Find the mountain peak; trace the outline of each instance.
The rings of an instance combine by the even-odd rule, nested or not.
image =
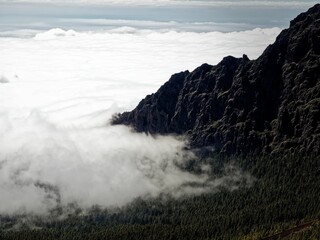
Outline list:
[[[310,23],[315,20],[320,18],[320,4],[317,4],[312,7],[306,12],[299,14],[296,18],[291,21],[290,22],[290,28],[294,27],[295,25],[300,24],[305,22],[309,22]]]

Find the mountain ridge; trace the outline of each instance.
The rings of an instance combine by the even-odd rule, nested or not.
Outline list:
[[[320,154],[320,8],[320,4],[316,4],[306,12],[300,14],[290,22],[290,27],[280,33],[273,44],[269,45],[258,59],[250,61],[246,55],[241,58],[228,56],[215,66],[204,64],[197,68],[193,72],[186,71],[174,74],[156,93],[146,96],[133,111],[115,115],[111,124],[123,124],[132,126],[136,131],[154,134],[182,134],[187,136],[192,148],[210,147],[217,153],[243,155],[251,153],[264,154],[287,152],[305,154]]]

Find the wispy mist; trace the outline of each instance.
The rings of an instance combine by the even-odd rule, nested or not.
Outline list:
[[[1,151],[0,166],[0,189],[2,193],[0,199],[0,213],[12,213],[19,211],[42,213],[58,204],[65,205],[76,202],[82,207],[89,207],[94,204],[105,206],[122,205],[139,196],[150,195],[154,196],[168,188],[174,188],[189,181],[203,182],[206,177],[198,177],[179,170],[174,163],[184,161],[191,157],[189,153],[182,150],[183,143],[168,137],[154,137],[133,133],[126,127],[111,127],[83,129],[79,128],[59,128],[50,124],[38,113],[32,113],[27,119],[10,119],[6,116],[1,116],[1,129],[3,134],[0,140]],[[51,190],[45,187],[52,186]]]
[[[0,163],[0,195],[0,213],[11,214],[23,213],[44,214],[53,209],[75,203],[82,208],[88,208],[95,204],[105,207],[122,206],[138,197],[155,197],[162,193],[169,194],[174,197],[179,197],[190,194],[198,194],[211,191],[216,191],[218,187],[237,188],[241,180],[251,178],[244,175],[237,170],[229,171],[222,177],[210,178],[210,168],[203,166],[202,172],[197,174],[190,173],[183,168],[184,164],[195,158],[192,152],[185,150],[184,143],[172,137],[152,136],[143,134],[133,133],[129,128],[120,126],[109,126],[93,128],[61,128],[48,123],[42,115],[34,111],[29,117],[22,119],[12,119],[6,115],[1,116],[1,131],[0,144],[1,148]]]

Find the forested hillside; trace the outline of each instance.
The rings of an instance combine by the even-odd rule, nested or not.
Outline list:
[[[256,180],[250,188],[245,186],[233,191],[223,188],[218,192],[198,196],[175,199],[164,195],[158,198],[138,199],[128,206],[114,209],[102,209],[97,206],[92,208],[88,214],[83,214],[82,210],[74,206],[74,210],[69,212],[69,216],[62,220],[46,218],[22,216],[17,218],[1,216],[2,231],[0,235],[3,239],[261,239],[310,221],[319,220],[320,214],[320,160],[318,156],[308,157],[291,156],[284,158],[260,158],[248,157],[244,159],[237,159],[240,166],[254,175]],[[312,226],[297,233],[298,239],[318,239],[320,230],[318,222]],[[234,159],[222,159],[208,158],[212,163],[219,161],[229,162]],[[16,231],[18,225],[20,230]]]

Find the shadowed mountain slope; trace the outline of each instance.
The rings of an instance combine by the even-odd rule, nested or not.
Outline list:
[[[191,147],[208,147],[218,153],[235,154],[292,152],[320,154],[320,7],[319,3],[291,21],[289,28],[281,32],[274,44],[268,46],[261,56],[255,60],[249,60],[245,54],[242,58],[226,57],[216,66],[204,64],[191,72],[186,71],[173,75],[156,93],[146,96],[133,111],[124,113],[114,116],[112,123],[130,125],[137,131],[155,134],[184,134],[189,138]]]

